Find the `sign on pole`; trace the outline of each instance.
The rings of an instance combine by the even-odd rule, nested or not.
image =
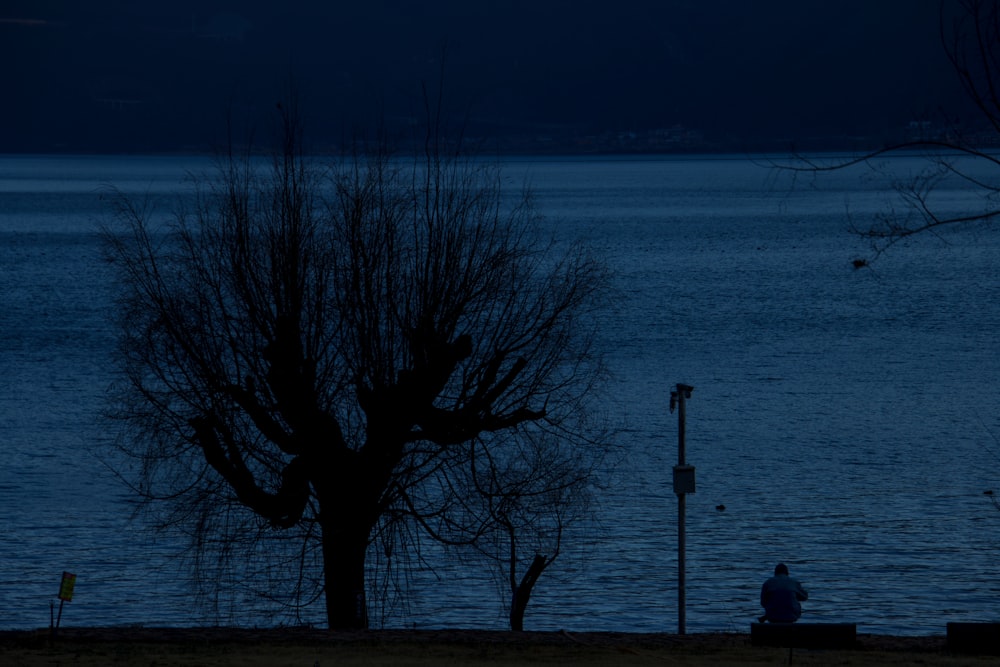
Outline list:
[[[76,578],[75,574],[63,571],[62,578],[58,597],[61,601],[68,602],[72,601]]]
[[[61,623],[61,619],[64,603],[72,601],[76,578],[76,574],[64,571],[63,573],[58,595],[60,601],[58,615],[51,626],[52,637],[55,638]],[[53,610],[50,605],[50,616]],[[52,622],[50,617],[50,623]]]

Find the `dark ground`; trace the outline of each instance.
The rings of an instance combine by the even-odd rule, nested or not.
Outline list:
[[[54,640],[48,627],[30,631],[0,631],[0,664],[39,667],[55,665],[142,667],[191,667],[295,667],[333,664],[354,667],[535,667],[558,664],[579,667],[646,667],[664,663],[690,667],[709,667],[792,664],[825,666],[908,667],[917,663],[926,667],[982,667],[1000,664],[996,656],[959,655],[947,648],[945,636],[908,637],[859,634],[854,648],[831,650],[795,650],[751,646],[749,633],[705,633],[695,634],[592,632],[517,632],[450,629],[436,630],[389,630],[344,632],[305,628],[271,628],[267,629],[122,627],[98,628],[63,627]]]
[[[227,628],[161,628],[133,627],[87,628],[66,627],[59,629],[58,638],[65,641],[80,642],[223,643],[351,644],[436,643],[468,644],[573,646],[578,645],[620,648],[700,648],[748,647],[749,633],[705,633],[682,635],[662,633],[581,632],[522,632],[450,629],[434,630],[398,630],[332,631],[310,628],[279,628],[257,629]],[[895,636],[858,633],[858,649],[869,651],[932,652],[945,650],[946,636]],[[32,644],[50,639],[52,633],[46,628],[29,631],[0,631],[0,646],[7,647]]]

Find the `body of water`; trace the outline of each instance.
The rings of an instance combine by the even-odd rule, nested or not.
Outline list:
[[[759,614],[758,589],[778,561],[786,562],[811,593],[805,612],[812,621],[857,621],[862,632],[942,633],[947,621],[997,620],[1000,514],[984,491],[1000,487],[1000,233],[979,229],[919,238],[858,272],[850,262],[867,249],[847,228],[898,205],[888,182],[866,167],[798,180],[747,158],[511,159],[504,168],[514,188],[529,178],[546,225],[565,238],[584,237],[614,268],[619,293],[602,333],[614,378],[606,408],[627,423],[622,443],[627,453],[600,505],[599,518],[541,578],[526,616],[526,628],[655,632],[677,629],[677,500],[672,490],[672,467],[677,461],[677,419],[668,412],[669,392],[680,381],[696,387],[687,406],[687,458],[697,469],[697,492],[687,498],[687,631],[743,630]],[[191,189],[185,174],[210,166],[200,157],[0,157],[0,438],[0,628],[47,626],[63,569],[78,574],[76,595],[62,616],[67,625],[232,623],[266,625],[288,621],[246,602],[252,583],[234,590],[226,616],[194,611],[177,562],[178,544],[155,540],[130,518],[128,491],[96,457],[114,436],[101,414],[114,373],[108,266],[102,261],[97,226],[109,219],[102,187],[111,184],[166,211],[174,197]],[[505,627],[495,590],[486,574],[454,565],[431,577],[415,577],[407,611],[387,620],[395,627]],[[964,185],[945,181],[934,194],[940,206],[957,211],[975,210],[981,203]],[[923,163],[916,157],[884,161],[887,171],[903,177]]]

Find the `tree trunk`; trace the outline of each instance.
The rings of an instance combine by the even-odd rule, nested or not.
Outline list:
[[[510,613],[510,624],[511,630],[522,631],[524,615],[531,592],[540,575],[550,562],[544,555],[536,555],[514,592]]]
[[[355,525],[343,526],[336,523],[321,522],[326,607],[329,629],[367,629],[368,621],[365,588],[365,565],[368,541],[368,531]]]

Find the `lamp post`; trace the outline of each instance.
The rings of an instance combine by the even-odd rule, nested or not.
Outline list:
[[[678,498],[678,634],[682,635],[686,633],[686,503],[686,494],[695,492],[695,468],[687,464],[685,458],[685,423],[686,417],[685,400],[690,398],[693,387],[679,382],[671,393],[670,412],[678,408],[678,463],[673,469],[673,481],[674,491]]]

